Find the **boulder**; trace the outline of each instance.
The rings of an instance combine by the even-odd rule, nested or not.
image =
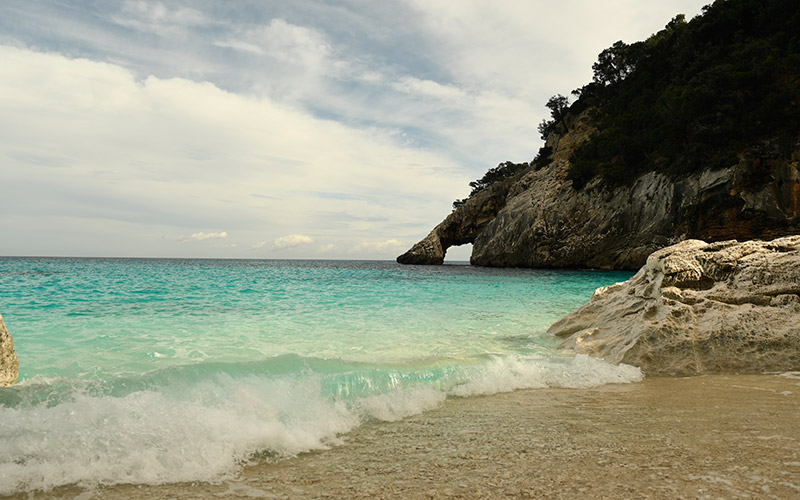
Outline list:
[[[12,338],[6,328],[1,315],[0,316],[0,386],[7,386],[15,384],[18,378],[18,362],[15,351]]]
[[[644,265],[630,280],[596,290],[588,303],[551,326],[547,332],[565,338],[561,347],[603,358],[609,362],[636,365],[649,375],[690,375],[714,372],[752,372],[800,370],[800,236],[790,236],[768,241],[723,241],[710,244],[699,240],[688,240],[652,253]]]

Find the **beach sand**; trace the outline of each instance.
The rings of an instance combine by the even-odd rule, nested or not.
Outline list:
[[[578,499],[611,498],[673,499],[800,498],[800,373],[778,375],[718,375],[687,378],[648,378],[641,383],[585,389],[540,389],[469,398],[450,398],[440,408],[396,422],[370,423],[345,436],[343,445],[285,460],[249,466],[233,481],[155,486],[120,485],[86,490],[72,486],[15,498],[145,499],[196,498],[548,498]]]

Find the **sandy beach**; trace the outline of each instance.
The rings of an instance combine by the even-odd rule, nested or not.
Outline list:
[[[718,375],[687,378],[649,378],[641,383],[586,389],[553,389],[531,390],[480,397],[448,399],[440,408],[396,422],[367,424],[343,438],[343,445],[293,458],[249,466],[235,479],[220,482],[153,486],[123,485],[86,489],[71,487],[20,495],[12,498],[146,499],[167,498],[645,498],[675,499],[800,498],[800,373],[776,375]]]

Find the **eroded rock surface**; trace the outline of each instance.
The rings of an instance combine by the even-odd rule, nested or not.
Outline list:
[[[611,188],[598,177],[578,191],[567,178],[572,152],[594,132],[588,117],[565,120],[563,135],[551,134],[547,144],[554,152],[551,163],[538,171],[532,167],[513,178],[471,196],[462,207],[452,213],[425,238],[397,260],[402,263],[440,264],[449,246],[473,242],[471,264],[499,267],[586,267],[612,269],[638,269],[653,251],[686,239],[701,239],[707,241],[766,239],[800,233],[800,144],[789,154],[774,145],[765,144],[739,154],[738,162],[726,168],[705,170],[676,180],[655,171],[639,177],[629,185]]]
[[[791,236],[768,241],[726,241],[709,244],[698,240],[687,240],[649,255],[645,265],[630,280],[596,290],[588,303],[551,326],[548,333],[566,338],[561,347],[603,358],[610,362],[639,366],[647,374],[670,375],[687,375],[714,372],[752,372],[800,370],[800,236]]]
[[[509,190],[517,177],[494,184],[470,197],[459,209],[453,211],[443,222],[438,225],[422,240],[405,253],[397,258],[397,262],[404,264],[412,264],[435,265],[443,263],[447,248],[474,242],[477,235],[485,228],[487,224],[494,220],[498,213],[505,205]]]
[[[0,386],[8,386],[16,383],[18,378],[18,362],[11,336],[6,328],[1,315],[0,316]]]

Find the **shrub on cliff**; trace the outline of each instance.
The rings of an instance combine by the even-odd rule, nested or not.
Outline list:
[[[469,196],[471,196],[497,182],[513,176],[525,169],[529,168],[530,164],[526,162],[520,163],[515,163],[507,160],[506,162],[498,164],[498,166],[490,169],[478,180],[470,182],[469,185],[472,189]],[[458,199],[453,202],[453,210],[457,209],[465,203],[468,198],[464,199]]]

